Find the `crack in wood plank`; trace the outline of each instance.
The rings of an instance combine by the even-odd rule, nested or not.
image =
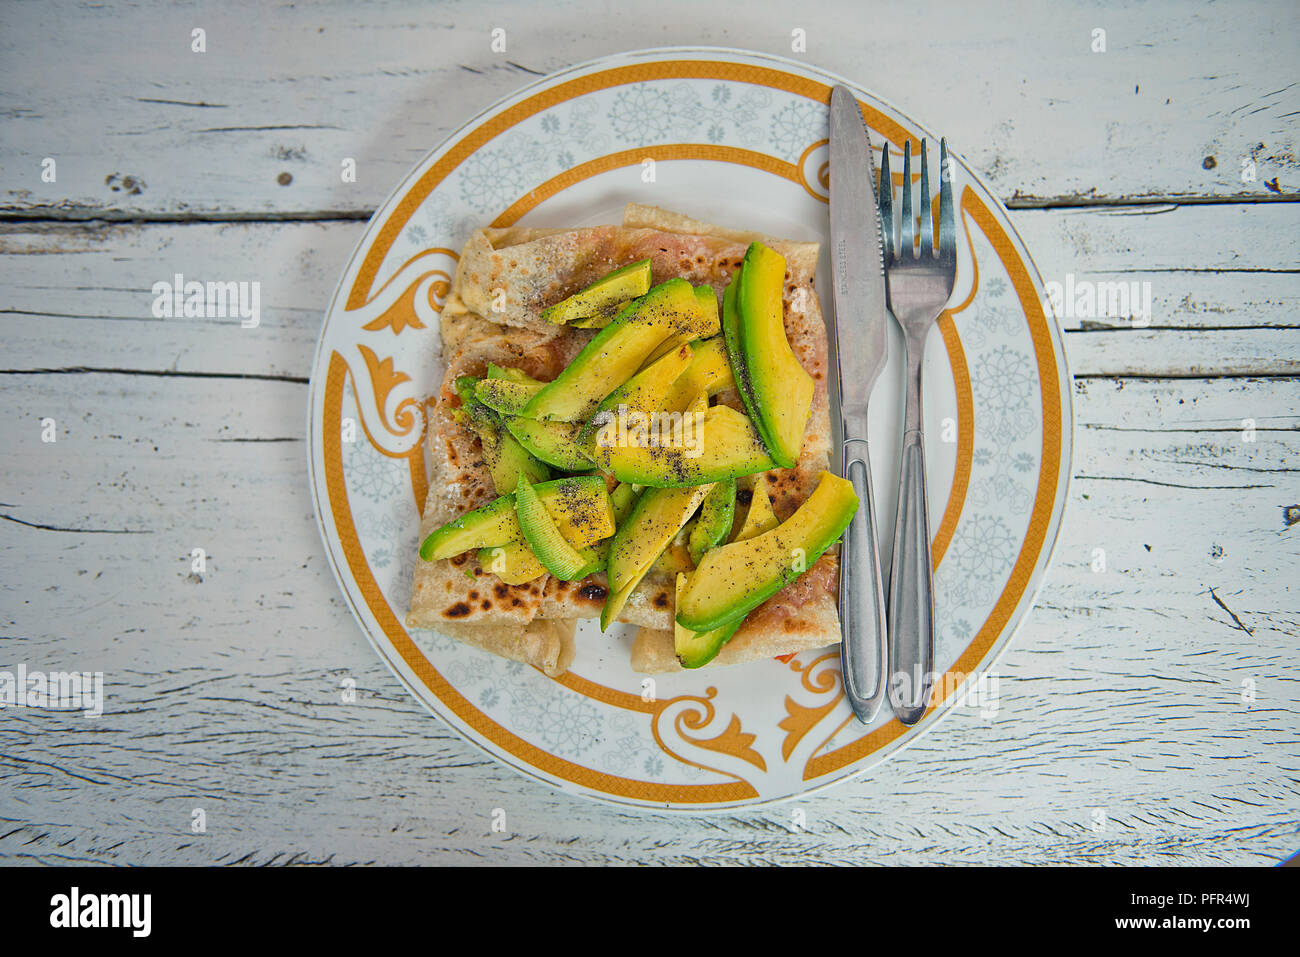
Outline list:
[[[35,529],[62,532],[93,534],[153,534],[152,530],[112,529],[95,529],[64,527],[26,521],[4,513],[0,513],[0,518]]]
[[[97,374],[210,379],[230,379],[272,381],[307,385],[310,381],[308,377],[259,373],[208,372],[194,371],[131,369],[90,367],[69,367],[61,368],[12,369],[8,370],[0,369],[0,375],[26,376],[31,375],[66,375]]]
[[[1238,616],[1218,597],[1212,586],[1208,590],[1215,603],[1227,613],[1232,619],[1236,626],[1248,634],[1253,635],[1253,630],[1242,623]]]

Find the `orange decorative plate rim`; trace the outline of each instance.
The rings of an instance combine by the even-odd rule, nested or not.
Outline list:
[[[809,759],[803,789],[777,796],[764,796],[742,783],[678,785],[624,778],[583,766],[551,754],[502,727],[459,694],[413,642],[374,579],[353,524],[339,453],[339,421],[346,378],[354,375],[345,358],[327,346],[328,319],[345,300],[347,310],[365,304],[386,253],[409,218],[441,180],[476,149],[525,118],[591,90],[658,79],[714,79],[767,86],[815,100],[828,98],[830,85],[841,82],[856,91],[865,109],[876,112],[875,130],[892,127],[891,141],[904,129],[888,114],[906,115],[853,83],[788,58],[718,47],[681,47],[636,51],[595,59],[542,78],[498,101],[461,126],[423,159],[380,207],[354,251],[329,306],[313,363],[307,418],[308,465],[317,518],[329,563],[364,634],[401,682],[428,708],[469,740],[519,772],[570,792],[626,807],[699,813],[790,801],[862,773],[926,733],[960,696],[956,688],[912,730],[892,721],[855,740]],[[985,672],[997,661],[1026,614],[1050,564],[1068,490],[1072,444],[1070,380],[1059,329],[1043,308],[1041,279],[1000,203],[976,173],[963,166],[963,173],[975,186],[961,202],[1004,265],[1029,323],[1039,374],[1043,450],[1033,512],[1010,576],[992,612],[957,661],[954,671]],[[961,343],[949,316],[942,335],[960,388],[965,369]],[[969,459],[963,479],[959,448],[958,470],[943,525],[950,539],[961,508],[957,485],[969,478]],[[624,695],[571,673],[560,683],[600,701],[602,694]],[[371,373],[380,368],[390,387],[406,377],[360,345]],[[408,457],[413,490],[422,505],[423,459],[420,445]],[[723,733],[734,754],[754,754],[738,724]],[[512,222],[526,211],[515,204],[493,224]],[[381,641],[366,618],[369,613],[385,636]],[[973,441],[968,430],[963,437],[967,458]],[[409,400],[396,406],[398,415],[409,413]],[[803,668],[809,673],[825,656]],[[795,165],[801,167],[814,142]],[[452,713],[434,706],[429,695]],[[660,711],[680,699],[660,703]],[[924,129],[907,118],[909,128]]]

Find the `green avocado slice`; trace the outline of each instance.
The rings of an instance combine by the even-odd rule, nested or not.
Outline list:
[[[707,285],[703,285],[693,288],[702,312],[713,329],[709,336],[700,336],[706,338],[712,335],[716,335],[720,330],[720,316],[718,298],[716,293],[712,287]]]
[[[628,483],[619,483],[614,490],[610,493],[610,497],[615,517],[616,525],[621,524],[631,512],[636,502],[639,492],[634,486]]]
[[[702,392],[711,398],[735,384],[723,336],[714,337],[692,343],[693,356],[691,362],[664,396],[659,407],[662,412],[684,412],[695,396]]]
[[[613,535],[616,527],[613,505],[604,480],[599,477],[566,477],[531,486],[564,537],[573,547],[581,549]],[[448,558],[468,550],[503,546],[522,537],[516,516],[514,495],[505,495],[440,527],[427,536],[420,548],[420,558],[430,561]]]
[[[515,510],[522,536],[533,554],[549,573],[563,580],[577,580],[591,573],[588,569],[593,563],[596,554],[587,548],[581,552],[567,541],[530,484],[522,477],[515,493]]]
[[[823,470],[816,490],[786,522],[759,536],[710,550],[689,578],[676,609],[676,621],[691,631],[708,631],[745,616],[812,566],[816,559],[839,538],[849,524],[859,504],[851,482]]]
[[[739,352],[754,407],[751,414],[773,457],[781,467],[793,468],[799,458],[816,384],[792,352],[785,332],[783,297],[786,266],[784,257],[756,241],[750,245],[744,258],[735,299]]]
[[[744,363],[739,330],[739,319],[736,307],[736,296],[744,266],[734,274],[724,292],[721,323],[725,345],[733,375],[733,381],[751,421],[758,423],[757,407],[754,401],[747,368]]]
[[[712,661],[745,621],[745,617],[741,616],[714,629],[701,632],[690,631],[674,620],[674,649],[679,662],[685,669],[696,669]],[[676,601],[680,603],[682,594],[689,576],[683,572],[676,575]]]
[[[622,300],[601,308],[601,310],[589,316],[573,320],[568,324],[571,328],[592,329],[601,329],[607,326],[616,319],[623,309],[627,307],[632,300]]]
[[[496,378],[485,378],[477,381],[474,392],[476,399],[485,406],[502,415],[519,415],[535,395],[544,387],[545,383],[528,383]]]
[[[543,422],[521,416],[504,416],[503,421],[504,425],[523,448],[542,461],[566,471],[582,471],[590,468],[593,463],[591,458],[584,450],[580,439],[582,426],[564,422]]]
[[[471,549],[503,545],[520,537],[520,530],[514,510],[514,497],[506,495],[476,510],[470,512],[444,525],[427,536],[419,550],[420,558],[427,561],[449,558]]]
[[[542,310],[541,319],[556,324],[567,324],[609,314],[611,308],[643,295],[651,288],[651,259],[645,259],[616,269],[577,293]]]
[[[503,495],[513,493],[519,474],[526,474],[532,483],[545,482],[550,476],[550,471],[545,464],[532,456],[502,424],[497,414],[476,398],[476,386],[484,381],[465,376],[456,380],[455,386],[463,404],[455,413],[456,417],[478,435],[482,448],[484,460],[489,470],[497,493]]]
[[[703,485],[698,487],[666,489],[647,488],[641,495],[631,513],[618,529],[611,543],[607,567],[609,593],[601,615],[601,630],[605,630],[614,622],[632,591],[707,495],[711,486]]]
[[[523,415],[540,420],[556,420],[568,422],[586,422],[609,394],[635,374],[652,351],[670,336],[681,333],[696,338],[709,329],[691,285],[683,279],[673,279],[653,287],[643,296],[630,303],[611,324],[602,329],[553,381],[540,390],[523,410]]]
[[[698,517],[689,537],[688,547],[691,560],[697,566],[705,553],[723,541],[731,531],[734,517],[736,500],[736,482],[729,479],[716,483],[701,505]]]

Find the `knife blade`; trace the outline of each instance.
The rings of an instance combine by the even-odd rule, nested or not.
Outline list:
[[[888,358],[888,321],[881,226],[875,181],[875,169],[867,128],[856,97],[848,88],[838,84],[832,91],[830,114],[830,215],[831,259],[838,388],[841,408],[843,474],[854,486],[861,504],[842,540],[840,564],[841,653],[845,695],[858,719],[868,725],[879,711],[887,691],[886,607],[877,541],[868,442],[868,403],[873,388]]]

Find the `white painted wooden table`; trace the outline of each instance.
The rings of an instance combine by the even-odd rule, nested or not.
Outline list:
[[[677,0],[652,4],[85,5],[35,2],[0,6],[0,330],[3,336],[0,666],[105,671],[107,704],[98,720],[29,709],[0,711],[0,858],[7,863],[601,863],[738,862],[925,863],[1273,863],[1300,850],[1300,525],[1286,530],[1284,507],[1300,503],[1300,325],[1298,321],[1300,10],[1291,0],[1226,5],[1155,1],[1121,12],[1082,2],[1015,5],[975,16],[964,4],[911,3],[915,16],[867,21],[861,3],[747,3],[745,12]],[[307,485],[303,434],[309,365],[324,306],[367,217],[409,167],[463,119],[536,75],[618,49],[706,42],[796,56],[855,79],[945,134],[1006,202],[1045,279],[1150,280],[1153,322],[1065,320],[1076,415],[1074,482],[1053,567],[1033,611],[999,665],[1001,709],[992,720],[960,707],[920,742],[865,777],[799,803],[808,830],[792,829],[792,807],[706,818],[644,816],[566,797],[494,763],[423,711],[380,663],[345,607],[322,553]],[[262,282],[262,323],[152,318],[150,285],[174,274]],[[506,809],[509,834],[491,831],[492,809]],[[191,549],[206,549],[206,573],[191,574]],[[339,701],[345,677],[358,683],[357,703]],[[57,442],[41,442],[43,418],[57,420]],[[496,27],[506,29],[507,53],[488,49]],[[206,833],[191,832],[192,809],[205,809]],[[345,157],[357,162],[355,184],[338,175]],[[807,52],[791,54],[794,30],[806,30]]]

